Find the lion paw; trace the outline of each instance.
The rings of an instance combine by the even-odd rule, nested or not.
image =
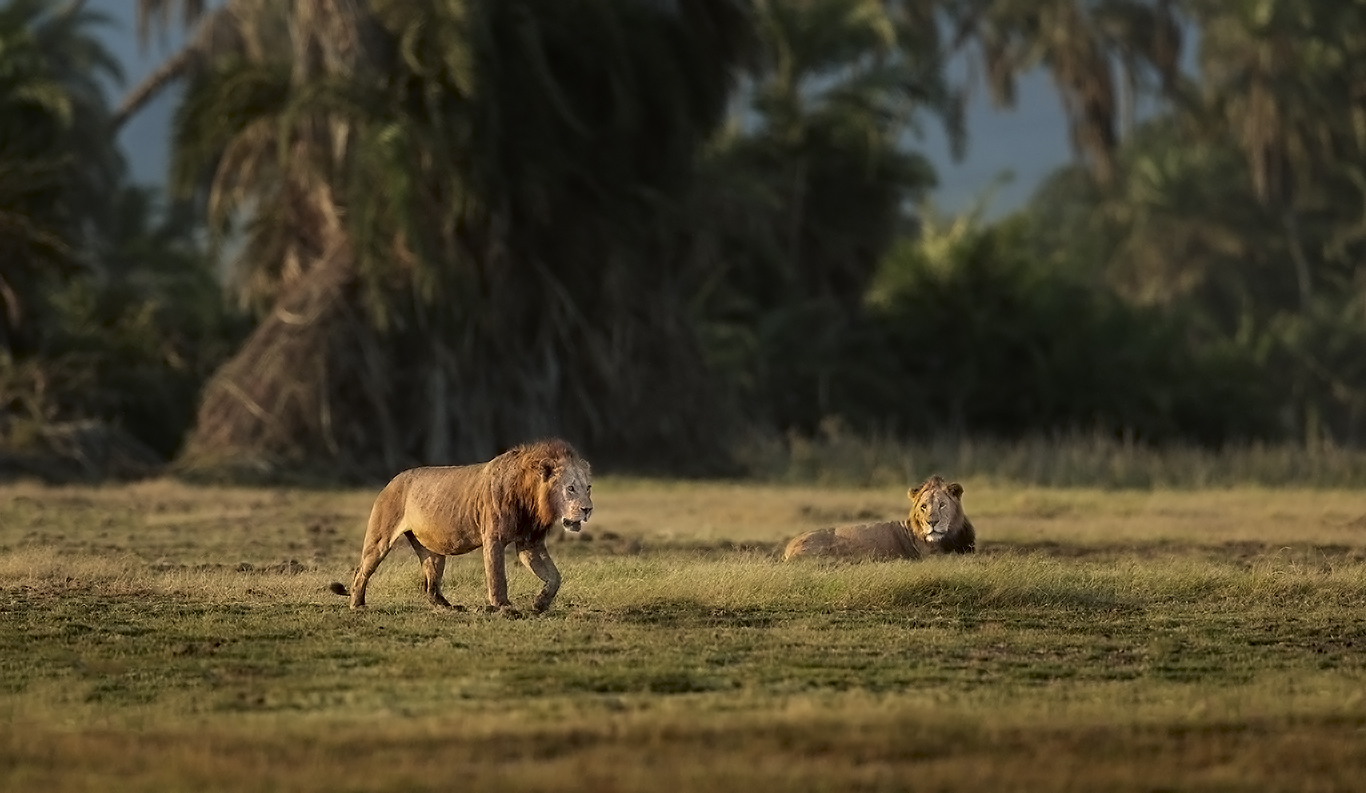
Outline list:
[[[521,612],[511,605],[496,606],[487,604],[484,608],[485,613],[496,614],[509,619],[516,619],[522,617]]]

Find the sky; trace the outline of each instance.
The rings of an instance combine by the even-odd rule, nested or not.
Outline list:
[[[922,136],[908,144],[928,157],[939,176],[939,185],[929,197],[939,211],[950,214],[965,211],[995,187],[995,192],[985,211],[990,218],[1021,207],[1045,176],[1072,159],[1062,106],[1048,75],[1036,70],[1019,81],[1014,109],[995,109],[982,85],[972,87],[966,112],[968,147],[963,160],[953,160],[943,128],[934,119],[927,119]],[[100,32],[108,49],[124,64],[125,84],[114,92],[115,102],[174,51],[183,38],[178,25],[167,35],[155,35],[144,45],[138,41],[132,0],[90,0],[88,6],[112,19]],[[118,137],[135,181],[162,186],[166,181],[169,162],[169,128],[179,91],[167,91],[129,120]],[[960,63],[950,71],[960,75],[966,70]],[[1008,174],[1010,179],[1002,185],[999,181]]]
[[[124,84],[113,88],[110,105],[116,106],[126,92],[134,87],[162,61],[176,51],[176,46],[184,40],[177,25],[172,35],[152,37],[144,46],[138,41],[133,0],[89,0],[86,7],[109,18],[110,22],[95,29],[109,51],[123,63]],[[169,162],[169,130],[176,99],[175,92],[166,92],[127,121],[119,135],[119,142],[127,158],[133,178],[140,183],[165,184]]]
[[[967,147],[964,158],[954,161],[941,125],[928,123],[922,143],[910,143],[930,159],[939,177],[939,186],[930,196],[938,210],[955,214],[969,209],[996,187],[984,212],[991,218],[1023,206],[1045,177],[1073,160],[1064,109],[1050,76],[1041,69],[1026,74],[1017,82],[1015,106],[1008,109],[996,108],[983,85],[970,86],[965,116]],[[951,74],[965,71],[953,67]]]

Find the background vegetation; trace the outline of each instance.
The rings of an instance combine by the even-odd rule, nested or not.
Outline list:
[[[112,107],[105,88],[119,71],[98,40],[104,22],[77,2],[6,0],[0,25],[0,467],[60,478],[142,474],[171,458],[184,474],[372,480],[412,464],[476,461],[533,436],[561,433],[609,469],[773,473],[773,450],[791,451],[831,432],[904,444],[988,443],[1067,454],[1067,441],[1218,455],[1270,447],[1300,470],[1340,459],[1331,482],[1351,481],[1366,434],[1366,289],[1364,285],[1366,4],[1259,0],[689,0],[685,2],[338,0],[186,2],[139,0],[147,31],[185,21],[189,43]],[[1060,93],[1077,157],[1015,214],[940,217],[922,202],[936,175],[915,147],[925,124],[942,124],[959,147],[972,145],[960,113],[965,89],[946,68],[955,56],[1004,104],[1023,71],[1046,68]],[[112,138],[120,123],[175,81],[187,87],[176,117],[172,196],[129,183]]]

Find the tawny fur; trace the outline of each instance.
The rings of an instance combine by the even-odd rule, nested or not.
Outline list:
[[[568,443],[558,439],[520,446],[479,465],[414,468],[398,474],[377,496],[369,519],[360,562],[349,593],[351,608],[362,608],[369,579],[400,537],[406,537],[419,557],[424,571],[426,597],[435,606],[450,608],[440,589],[446,557],[483,549],[489,609],[516,614],[507,597],[504,548],[515,544],[520,561],[545,584],[533,603],[536,612],[547,610],[559,590],[560,575],[545,547],[547,533],[559,526],[576,532],[592,511],[590,466]],[[346,588],[334,583],[332,590],[347,595]]]
[[[942,553],[973,553],[975,549],[975,529],[964,513],[961,504],[962,486],[957,483],[947,483],[938,475],[929,477],[922,485],[907,492],[912,505],[906,522],[887,522],[826,528],[807,532],[792,539],[785,548],[784,560],[816,557],[855,560],[918,559],[926,555]]]

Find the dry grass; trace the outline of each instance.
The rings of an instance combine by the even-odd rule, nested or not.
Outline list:
[[[94,551],[130,551],[148,559],[158,554],[177,561],[225,562],[316,558],[356,554],[375,491],[211,488],[164,480],[117,487],[51,487],[30,483],[0,485],[0,518],[8,526],[0,545],[36,544]],[[986,543],[1054,542],[1083,545],[1174,542],[1213,545],[1236,542],[1299,544],[1359,544],[1366,535],[1366,490],[1235,487],[1205,490],[1119,490],[1025,487],[967,479],[964,505]],[[802,531],[843,522],[904,519],[909,506],[905,485],[854,487],[670,481],[604,478],[595,483],[598,504],[590,529],[666,546],[713,545],[720,542],[776,544]]]
[[[0,788],[8,790],[474,790],[1351,789],[1366,772],[1366,492],[1256,489],[1160,492],[1022,489],[969,480],[965,500],[984,548],[977,557],[860,565],[779,564],[773,551],[787,536],[833,522],[900,516],[906,488],[835,489],[607,479],[598,481],[591,541],[557,542],[552,550],[566,578],[559,602],[544,618],[510,621],[474,612],[436,613],[423,606],[413,556],[397,551],[376,576],[367,613],[352,613],[325,586],[350,575],[373,492],[198,488],[168,481],[107,488],[0,486]],[[483,588],[480,563],[469,557],[451,560],[445,589],[454,602],[475,606]],[[510,574],[513,602],[528,602],[536,589],[529,573]]]
[[[1026,487],[966,479],[964,504],[985,544],[1051,542],[1089,545],[1174,542],[1210,545],[1239,542],[1298,544],[1359,544],[1366,536],[1366,492],[1355,490],[1313,490],[1245,486],[1205,490],[1170,489],[1138,490]],[[836,523],[904,519],[909,508],[905,485],[855,488],[814,486],[609,480],[597,487],[604,494],[595,527],[649,540],[690,541],[778,542],[803,531]]]

